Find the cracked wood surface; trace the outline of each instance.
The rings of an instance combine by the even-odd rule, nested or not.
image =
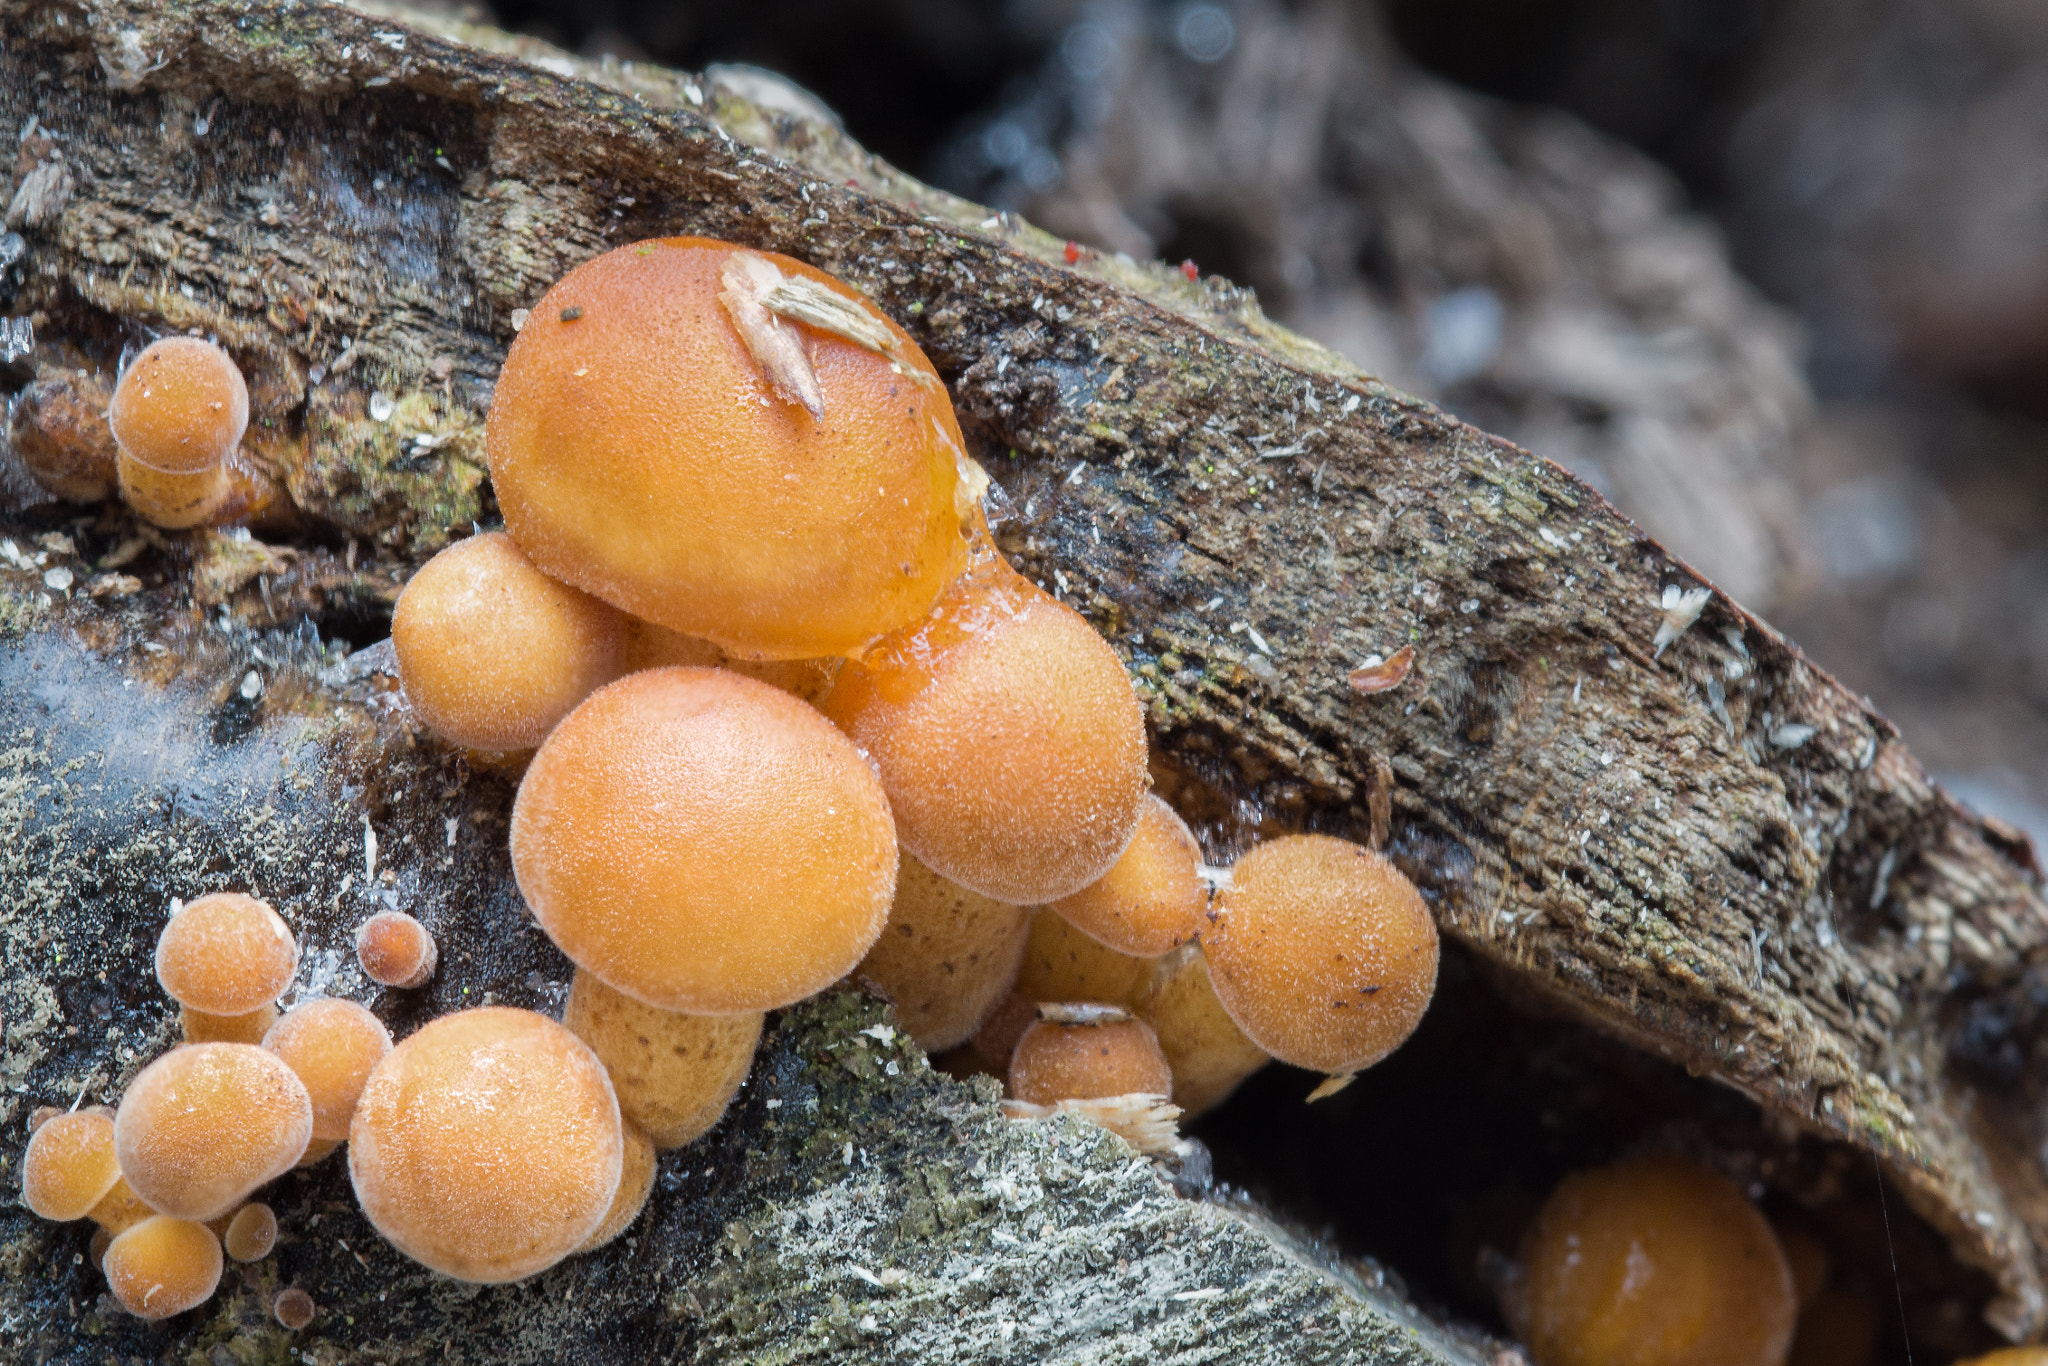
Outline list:
[[[1725,1081],[1797,1125],[1869,1150],[1960,1257],[1996,1282],[1987,1317],[2014,1336],[2041,1328],[2048,1197],[2040,1176],[2038,1094],[1984,1091],[1951,1061],[1958,1012],[2019,986],[2044,941],[2040,877],[2023,837],[1968,813],[1933,786],[1884,719],[1720,593],[1664,648],[1653,642],[1696,577],[1565,471],[1405,397],[1264,320],[1240,290],[1091,254],[1068,266],[1053,238],[911,182],[826,127],[669,72],[575,63],[526,43],[321,5],[19,3],[0,4],[0,126],[42,130],[17,162],[7,218],[28,246],[8,312],[36,312],[44,353],[77,370],[106,369],[136,329],[201,327],[222,337],[251,374],[254,451],[278,472],[290,501],[259,534],[301,542],[259,584],[278,621],[307,601],[387,600],[411,563],[490,510],[479,439],[492,378],[521,310],[576,261],[637,237],[700,232],[802,257],[858,285],[919,339],[947,379],[981,459],[1007,493],[1004,543],[1027,569],[1091,616],[1133,669],[1167,765],[1219,800],[1201,830],[1212,858],[1235,852],[1258,826],[1365,834],[1373,805],[1392,796],[1394,853],[1430,894],[1442,928],[1520,984],[1639,1046]],[[1360,697],[1344,681],[1363,657],[1409,644],[1417,662],[1402,687]],[[250,599],[260,575],[228,571],[216,597]],[[205,570],[232,551],[217,538],[195,552]]]

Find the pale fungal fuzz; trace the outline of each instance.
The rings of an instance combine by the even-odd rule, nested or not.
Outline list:
[[[1172,1151],[1179,1137],[1176,1123],[1182,1111],[1158,1095],[1134,1094],[1102,1098],[1062,1100],[1049,1106],[1014,1100],[1002,1101],[1003,1114],[1012,1119],[1045,1120],[1061,1114],[1075,1114],[1119,1135],[1146,1156],[1159,1156]]]
[[[1409,676],[1416,654],[1413,644],[1405,645],[1383,660],[1376,654],[1348,674],[1349,685],[1358,693],[1368,695],[1389,691],[1399,686]]]
[[[1660,657],[1664,650],[1686,632],[1698,619],[1712,596],[1712,589],[1700,586],[1684,591],[1676,585],[1668,585],[1663,591],[1660,602],[1664,615],[1653,638],[1654,657]]]
[[[823,394],[801,334],[784,326],[766,305],[767,298],[789,283],[773,263],[757,253],[741,250],[731,253],[721,271],[719,299],[758,366],[772,386],[786,401],[801,404],[815,420],[823,421]]]

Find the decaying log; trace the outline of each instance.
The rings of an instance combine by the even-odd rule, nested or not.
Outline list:
[[[1005,547],[1114,641],[1146,697],[1162,772],[1221,859],[1262,826],[1369,835],[1374,806],[1391,799],[1392,851],[1431,895],[1441,926],[1507,986],[1752,1097],[1777,1123],[1870,1152],[1959,1258],[1996,1287],[1981,1312],[2012,1337],[2044,1325],[2040,1094],[2032,1079],[1988,1092],[1956,1055],[1972,1006],[2021,998],[2048,924],[2025,838],[1968,813],[1930,784],[1886,721],[1559,469],[1402,395],[1271,324],[1231,285],[1088,255],[1069,265],[1055,239],[910,182],[825,126],[668,72],[582,65],[478,31],[449,34],[333,5],[0,3],[0,127],[19,131],[0,312],[34,319],[36,377],[104,384],[123,346],[156,329],[215,333],[251,373],[252,448],[287,493],[246,535],[145,536],[111,509],[55,520],[11,479],[15,530],[1,547],[0,900],[8,1133],[34,1103],[113,1094],[170,1028],[146,956],[169,898],[234,880],[275,895],[328,973],[365,905],[400,897],[458,944],[421,1012],[486,998],[547,1007],[565,969],[521,913],[501,856],[505,785],[408,732],[364,671],[294,625],[374,622],[413,563],[492,510],[479,445],[493,374],[523,310],[566,268],[611,244],[665,233],[706,233],[804,257],[857,284],[914,333],[940,367],[1003,498]],[[491,1298],[411,1273],[355,1216],[332,1169],[290,1179],[281,1198],[309,1218],[279,1263],[326,1286],[323,1353],[564,1359],[580,1346],[619,1360],[817,1351],[845,1342],[894,1360],[1035,1359],[1094,1339],[1161,1356],[1201,1339],[1247,1359],[1452,1359],[1465,1349],[1353,1277],[1320,1271],[1229,1209],[1183,1203],[1082,1129],[1018,1134],[907,1056],[899,1077],[835,1092],[856,1007],[837,1000],[791,1014],[757,1072],[745,1113],[664,1197],[639,1240]],[[95,1308],[92,1272],[49,1257],[65,1236],[11,1208],[0,1218],[10,1290],[57,1359],[101,1333],[117,1354],[162,1352],[145,1329]],[[246,1285],[207,1317],[186,1348],[257,1332]],[[1414,646],[1407,680],[1366,696],[1346,683],[1363,658]],[[902,1248],[907,1281],[831,1262],[871,1237]],[[744,1255],[772,1227],[776,1253]]]

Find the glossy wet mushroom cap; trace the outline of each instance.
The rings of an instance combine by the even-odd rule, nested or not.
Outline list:
[[[793,1004],[832,984],[854,967],[879,935],[894,892],[897,857],[889,804],[860,752],[814,710],[770,685],[719,669],[665,668],[635,673],[597,692],[550,736],[530,765],[514,806],[510,842],[517,883],[538,922],[568,957],[615,989],[656,1007],[699,1014],[750,1013]]]
[[[438,947],[432,935],[416,918],[399,911],[383,911],[372,916],[359,928],[356,938],[356,955],[365,975],[381,985],[401,989],[417,989],[431,980],[438,963]]]
[[[997,557],[950,587],[927,621],[844,667],[821,708],[875,761],[892,804],[902,844],[936,872],[986,896],[1014,904],[1038,904],[1076,893],[1104,875],[1128,846],[1137,828],[1149,781],[1143,713],[1120,659],[1087,621],[1011,570]]]
[[[203,1304],[217,1288],[223,1267],[222,1249],[211,1230],[197,1222],[157,1214],[113,1238],[104,1255],[101,1268],[117,1301],[130,1313],[147,1320],[161,1320]]]
[[[182,1046],[151,1063],[132,1081],[118,1108],[114,1125],[117,1162],[132,1190],[153,1209],[184,1219],[206,1221],[227,1213],[259,1187],[292,1168],[307,1148],[313,1124],[312,1099],[295,1073],[278,1056],[254,1045],[209,1043]]]
[[[1212,924],[1202,937],[1212,983],[1223,1005],[1248,1037],[1281,1061],[1334,1074],[1347,1074],[1376,1063],[1406,1040],[1420,1021],[1433,994],[1439,954],[1436,929],[1420,893],[1389,861],[1362,846],[1326,836],[1298,834],[1255,847],[1232,868],[1230,885],[1217,895]]]
[[[156,946],[155,963],[158,980],[167,994],[187,1008],[213,1016],[241,1016],[272,1006],[288,985],[298,963],[298,949],[290,929],[267,903],[241,893],[214,893],[197,898],[177,911],[166,924]]]
[[[487,427],[492,480],[509,529],[541,568],[640,617],[752,658],[797,658],[847,653],[920,617],[964,562],[963,443],[942,384],[911,339],[845,284],[794,259],[700,238],[670,238],[624,246],[578,266],[546,293],[513,343],[499,376]]]
[[[115,1154],[113,1118],[102,1110],[56,1114],[34,1130],[22,1159],[22,1201],[41,1218],[61,1222],[86,1218],[122,1178]]]
[[[1079,891],[1050,903],[1065,921],[1111,948],[1140,957],[1155,957],[1193,939],[1204,925],[1209,897],[1201,875],[1201,851],[1185,822],[1160,798],[1149,793],[1143,800],[1138,827],[1129,845],[1105,874]]]
[[[1663,1366],[1782,1366],[1792,1339],[1797,1310],[1792,1273],[1767,1222],[1727,1177],[1679,1158],[1656,1156],[1571,1175],[1556,1187],[1522,1237],[1519,1280],[1503,1304],[1509,1320],[1540,1366],[1635,1366],[1647,1360]]]
[[[620,674],[624,666],[624,618],[617,609],[538,570],[509,534],[494,532],[469,537],[442,550],[413,576],[400,595],[392,620],[392,639],[405,696],[427,727],[456,744],[487,751],[525,750],[539,745],[553,727],[590,693]]]
[[[1063,1011],[1050,1007],[1044,1012],[1058,1018],[1042,1018],[1027,1028],[1019,1040],[1009,1066],[1008,1083],[1012,1097],[1037,1105],[1138,1094],[1166,1097],[1172,1091],[1173,1076],[1152,1027],[1120,1010],[1097,1008]]]
[[[892,1002],[898,1022],[930,1054],[963,1043],[1014,984],[1023,958],[1030,917],[1028,909],[990,899],[939,876],[906,851],[901,853],[895,898],[884,931],[856,970],[857,977],[879,989]]]
[[[358,1003],[338,998],[318,998],[293,1007],[265,1036],[263,1046],[283,1060],[305,1085],[312,1105],[312,1140],[329,1142],[345,1140],[361,1090],[370,1072],[393,1047],[389,1032],[377,1017]]]
[[[611,988],[581,968],[574,975],[562,1022],[597,1054],[610,1075],[622,1115],[646,1134],[656,1148],[667,1149],[685,1145],[715,1126],[749,1072],[764,1019],[760,1012],[712,1016],[689,1015],[648,1005]]]
[[[363,1212],[386,1239],[416,1261],[459,1280],[487,1283],[515,1281],[542,1270],[574,1251],[599,1227],[615,1196],[623,1167],[623,1139],[618,1105],[601,1061],[567,1029],[531,1011],[487,1006],[439,1017],[403,1041],[375,1067],[363,1091],[349,1135],[349,1174]]]

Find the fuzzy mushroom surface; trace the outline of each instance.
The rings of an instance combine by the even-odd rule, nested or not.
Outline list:
[[[118,449],[117,472],[122,496],[146,521],[171,529],[191,528],[212,519],[230,493],[228,458],[241,439],[248,423],[249,395],[241,371],[222,348],[201,338],[171,335],[146,347],[122,373],[107,414]]]
[[[101,1263],[113,1295],[130,1313],[146,1320],[161,1320],[204,1303],[218,1286],[223,1267],[222,1248],[211,1230],[202,1223],[156,1214],[112,1238]]]
[[[880,935],[894,894],[898,853],[888,800],[861,752],[816,711],[768,684],[720,669],[662,668],[630,675],[593,695],[555,730],[529,766],[515,802],[510,839],[516,882],[539,923],[569,958],[616,990],[663,1009],[707,1015],[760,1012],[801,1001],[850,972]]]
[[[116,1157],[122,1174],[137,1196],[153,1209],[183,1219],[206,1221],[227,1213],[254,1190],[288,1170],[301,1158],[312,1136],[313,1106],[306,1088],[284,1060],[254,1044],[208,1043],[180,1046],[142,1069],[124,1093],[114,1121]]]
[[[1027,908],[993,900],[938,875],[906,851],[901,853],[895,898],[884,931],[857,968],[858,975],[881,989],[893,1004],[898,1020],[928,1054],[964,1043],[1015,982],[1023,959],[1030,918]]]
[[[97,1110],[58,1114],[35,1129],[22,1159],[22,1200],[38,1217],[64,1223],[87,1217],[122,1178],[115,1154],[113,1120],[107,1113]]]
[[[1375,1064],[1405,1041],[1419,1023],[1434,993],[1439,951],[1437,932],[1421,893],[1392,863],[1360,845],[1325,835],[1293,835],[1253,848],[1233,867],[1230,886],[1217,894],[1212,926],[1201,937],[1215,994],[1248,1038],[1282,1061],[1332,1074],[1347,1074]]]
[[[160,933],[155,954],[156,973],[164,991],[186,1008],[212,1016],[241,1016],[270,1008],[289,983],[298,964],[298,948],[289,927],[267,903],[241,893],[214,893],[194,899],[173,915]]]
[[[659,1149],[677,1148],[694,1140],[718,1123],[748,1073],[764,1023],[761,1012],[721,1015],[692,1015],[656,1008],[612,988],[581,968],[574,975],[562,1022],[597,1054],[612,1079],[622,1115]]]
[[[313,1107],[312,1140],[328,1142],[345,1140],[361,1090],[373,1068],[394,1046],[387,1028],[368,1009],[352,1001],[336,998],[319,998],[298,1005],[285,1015],[264,1035],[263,1046],[283,1060],[304,1083]]]
[[[1008,1084],[1013,1098],[1038,1105],[1140,1094],[1166,1097],[1173,1088],[1172,1072],[1151,1026],[1119,1009],[1103,1007],[1050,1007],[1020,1037],[1009,1065]]]
[[[432,977],[438,964],[438,949],[432,934],[414,917],[398,911],[382,911],[373,915],[359,928],[356,938],[357,959],[366,976],[381,985],[401,989],[415,989],[425,985]]]
[[[1186,823],[1158,795],[1145,795],[1137,828],[1128,846],[1106,873],[1083,889],[1052,902],[1050,907],[1068,923],[1113,949],[1139,957],[1154,958],[1194,938],[1203,926],[1209,901],[1207,886],[1201,879],[1202,853]]]
[[[624,618],[617,609],[540,571],[507,533],[489,532],[460,541],[439,552],[406,583],[393,613],[391,635],[405,697],[429,728],[457,744],[488,752],[532,749],[586,696],[618,675],[624,666]]]
[[[502,1283],[529,1277],[572,1253],[598,1228],[612,1204],[623,1170],[623,1132],[614,1090],[598,1057],[567,1028],[534,1012],[504,1007],[483,1007],[439,1017],[397,1045],[373,1070],[364,1088],[348,1137],[350,1179],[366,1217],[397,1249],[435,1271],[467,1282]]]
[[[627,244],[576,267],[546,292],[513,343],[498,379],[486,430],[492,482],[511,533],[542,569],[639,617],[752,658],[785,659],[848,653],[921,617],[964,563],[964,445],[943,384],[910,337],[847,285],[799,260],[686,236]]]

